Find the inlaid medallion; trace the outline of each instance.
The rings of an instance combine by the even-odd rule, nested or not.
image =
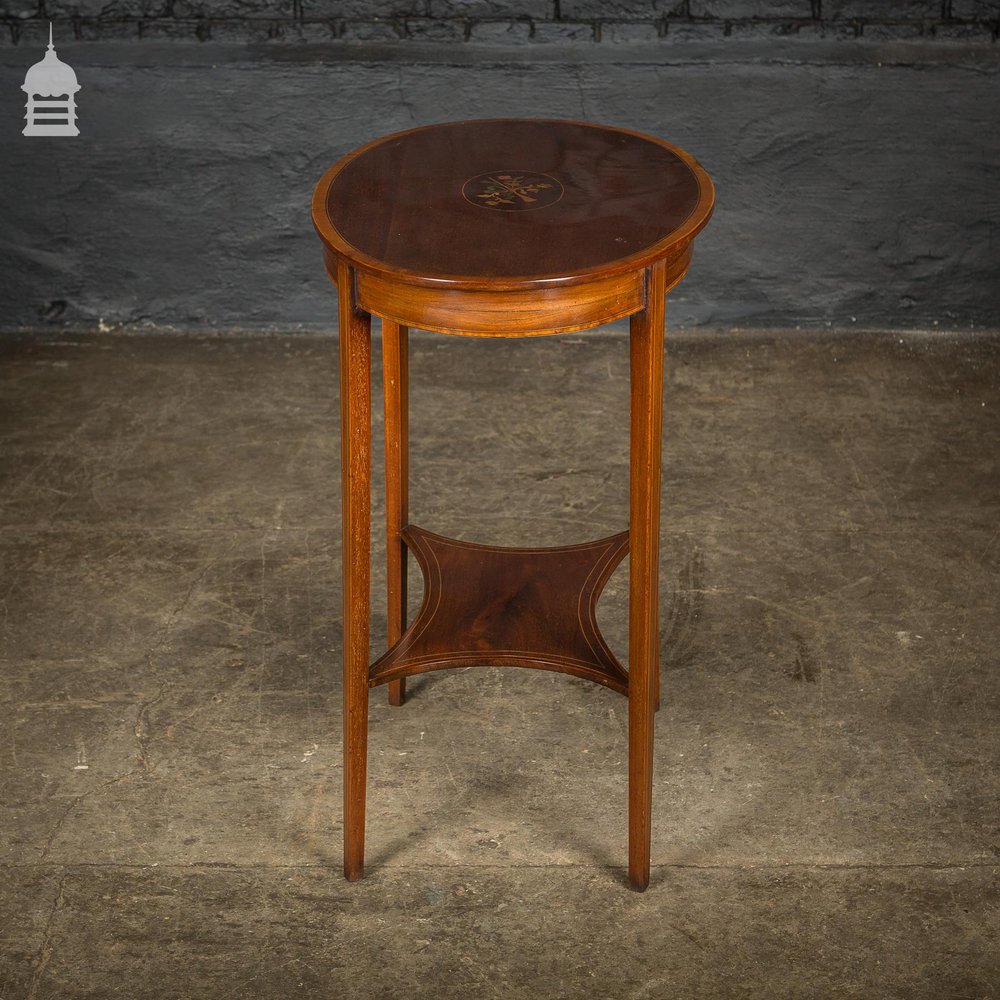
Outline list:
[[[526,211],[545,207],[560,200],[564,192],[562,184],[555,178],[546,174],[503,171],[479,175],[466,181],[462,190],[466,200],[481,207],[510,211]]]

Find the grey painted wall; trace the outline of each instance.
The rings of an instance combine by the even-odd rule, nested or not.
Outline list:
[[[515,115],[581,118],[645,130],[669,138],[693,152],[717,179],[718,213],[699,240],[691,273],[670,298],[671,324],[1000,327],[1000,76],[995,3],[704,0],[675,4],[648,2],[432,0],[391,6],[352,2],[51,4],[59,53],[79,74],[79,139],[23,138],[23,72],[42,55],[47,24],[32,5],[8,6],[0,55],[0,327],[154,325],[199,328],[331,328],[335,303],[308,218],[310,189],[328,164],[355,145],[391,130],[448,119]]]

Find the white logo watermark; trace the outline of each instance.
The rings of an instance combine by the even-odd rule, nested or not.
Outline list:
[[[22,134],[29,136],[76,136],[80,134],[76,122],[75,94],[81,89],[73,69],[57,57],[52,40],[52,26],[50,21],[49,45],[43,59],[28,69],[22,89],[27,94],[26,117],[27,122]]]

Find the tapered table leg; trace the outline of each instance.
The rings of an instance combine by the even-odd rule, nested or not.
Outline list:
[[[352,270],[343,264],[338,269],[340,368],[343,578],[344,764],[344,872],[349,881],[361,878],[364,866],[368,699],[370,570],[371,386],[370,362],[371,358],[370,314],[359,309],[354,300]]]
[[[399,640],[406,625],[407,599],[407,548],[400,535],[408,520],[408,328],[392,320],[382,318],[383,371],[384,379],[386,484],[387,618],[388,643],[390,647]],[[405,697],[405,677],[388,683],[388,702],[395,706],[403,705]]]
[[[651,813],[654,715],[658,691],[658,600],[659,510],[665,286],[663,265],[658,263],[648,270],[646,308],[630,317],[630,478],[629,685],[628,761],[629,773],[629,882],[634,889],[642,891],[648,886],[650,867]]]

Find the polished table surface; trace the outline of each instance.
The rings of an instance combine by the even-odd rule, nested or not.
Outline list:
[[[420,128],[378,139],[340,160],[326,174],[317,188],[313,218],[327,247],[363,269],[454,287],[539,286],[570,283],[644,266],[690,240],[708,221],[713,201],[712,184],[704,170],[688,154],[663,141],[625,130],[561,120],[506,119],[456,122]]]

